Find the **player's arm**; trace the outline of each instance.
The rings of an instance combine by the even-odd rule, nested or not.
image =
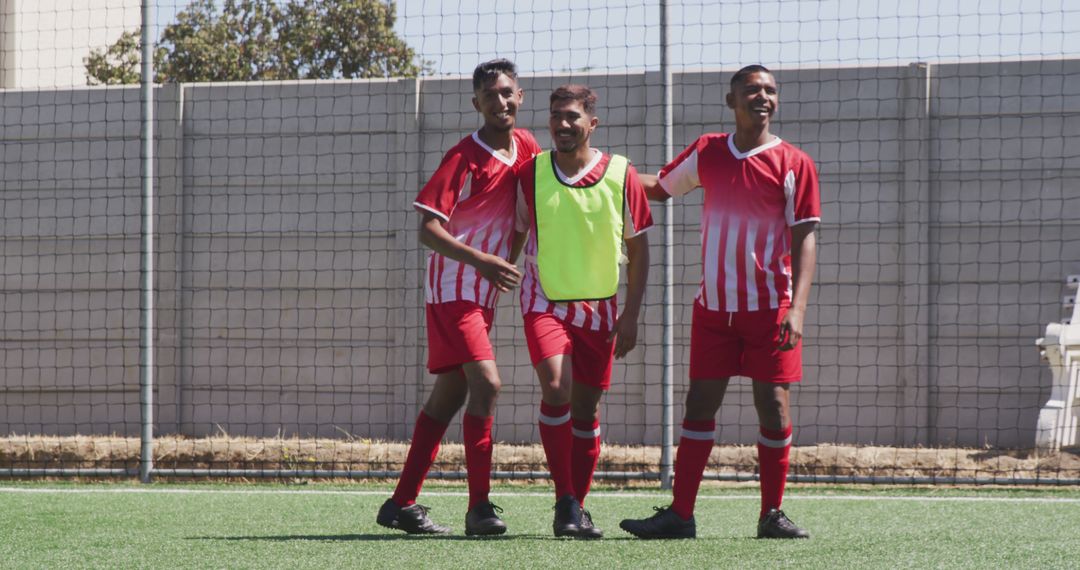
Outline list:
[[[511,250],[509,260],[512,263],[516,263],[518,258],[526,243],[529,234],[526,232],[515,231],[512,239]]]
[[[642,174],[637,174],[648,201],[665,202],[673,196],[682,196],[701,186],[700,175],[698,171],[699,154],[698,149],[703,139],[699,138],[695,143],[686,148],[673,160],[661,169],[658,175]],[[659,182],[662,176],[664,183]]]
[[[667,201],[672,196],[660,185],[658,176],[650,174],[643,174],[639,173],[639,178],[645,191],[646,195],[650,201],[663,202]]]
[[[647,233],[641,233],[625,240],[628,260],[627,277],[627,294],[621,313],[618,317],[611,335],[615,342],[614,354],[616,358],[621,358],[627,354],[636,346],[638,322],[648,275],[649,259],[649,245]]]
[[[484,253],[459,241],[446,230],[441,219],[432,213],[424,211],[422,215],[419,237],[421,243],[441,255],[472,266],[477,269],[481,276],[493,283],[499,291],[506,292],[520,284],[521,274],[513,264],[494,255]]]
[[[791,227],[792,239],[792,264],[793,282],[792,305],[780,323],[779,350],[791,350],[800,342],[803,335],[803,323],[816,263],[816,222],[805,222]]]
[[[512,263],[516,263],[528,239],[530,225],[529,220],[532,219],[526,199],[525,190],[521,181],[520,173],[515,170],[515,175],[519,175],[519,182],[516,186],[515,190],[516,194],[515,211],[514,232],[511,244],[511,250],[509,260]]]

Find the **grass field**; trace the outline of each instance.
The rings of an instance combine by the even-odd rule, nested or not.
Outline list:
[[[616,526],[623,517],[646,517],[654,506],[668,503],[668,494],[653,490],[597,489],[587,502],[598,526],[607,532],[603,541],[584,542],[551,537],[552,497],[548,487],[496,487],[493,501],[503,507],[510,532],[503,538],[471,539],[462,535],[466,499],[463,486],[429,483],[420,502],[433,507],[432,518],[456,529],[449,537],[412,537],[376,526],[373,516],[391,488],[367,484],[251,485],[243,484],[155,485],[0,482],[0,568],[504,568],[779,568],[1080,568],[1080,489],[941,489],[801,486],[789,489],[784,510],[814,535],[808,541],[767,541],[752,539],[758,505],[755,487],[707,487],[697,505],[698,539],[690,541],[637,541]]]

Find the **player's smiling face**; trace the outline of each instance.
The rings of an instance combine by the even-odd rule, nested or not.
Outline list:
[[[756,125],[767,124],[775,112],[778,105],[778,89],[774,78],[771,73],[763,72],[755,72],[746,76],[741,82],[737,83],[727,97],[728,106],[734,110],[737,122],[748,125]]]
[[[516,119],[516,113],[524,98],[523,90],[519,87],[516,81],[504,74],[499,74],[496,79],[487,82],[478,90],[474,92],[473,104],[475,109],[482,114],[486,128],[502,132],[508,131],[514,128]]]
[[[552,139],[557,151],[567,153],[573,152],[587,142],[598,122],[597,118],[589,115],[585,110],[582,102],[571,99],[555,100],[551,105],[550,110],[549,127]]]

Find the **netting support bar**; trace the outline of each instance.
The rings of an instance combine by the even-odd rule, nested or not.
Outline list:
[[[664,275],[662,405],[662,432],[660,470],[661,489],[671,489],[673,476],[674,420],[674,401],[673,389],[675,365],[674,360],[674,229],[673,222],[674,206],[671,199],[664,204]],[[660,0],[660,68],[663,85],[662,93],[664,162],[669,162],[673,157],[673,133],[672,74],[670,68],[670,50],[668,29],[670,22],[669,6],[667,0]]]
[[[24,478],[29,477],[76,477],[125,478],[139,475],[140,470],[135,468],[128,469],[124,468],[2,468],[0,472],[0,477]]]
[[[153,0],[143,0],[141,11],[142,20],[141,37],[141,100],[142,104],[141,125],[142,164],[141,175],[142,201],[141,211],[142,225],[141,246],[140,351],[141,458],[139,470],[140,481],[150,483],[153,466],[153,396],[154,374],[154,242],[153,127],[153,51],[152,30],[154,18]]]
[[[933,319],[930,298],[934,253],[932,246],[931,177],[931,65],[923,62],[909,64],[901,89],[901,155],[900,212],[899,276],[900,280],[899,335],[901,365],[898,379],[902,393],[900,422],[901,434],[899,444],[903,446],[929,446],[937,444],[934,426],[936,402],[936,389],[932,379],[931,323]]]
[[[896,485],[1040,485],[1071,486],[1080,485],[1080,479],[1072,478],[994,476],[988,477],[929,476],[879,476],[790,474],[787,481],[793,483],[861,484]],[[159,477],[194,478],[279,478],[358,479],[397,479],[401,472],[396,470],[322,470],[195,468],[185,468],[173,469],[155,469],[154,474]],[[622,471],[596,471],[593,479],[607,481],[655,481],[660,479],[661,474],[654,472]],[[524,471],[492,471],[492,480],[547,480],[551,477],[548,471],[528,470]],[[749,482],[758,480],[757,474],[745,474],[706,472],[703,476],[704,480],[724,482]],[[429,479],[450,480],[467,480],[467,471],[433,471],[428,474]],[[87,471],[109,471],[105,470],[57,470],[50,470],[53,475],[74,475],[79,472],[85,475]],[[0,470],[0,476],[9,475],[8,470]],[[15,471],[43,471],[39,470],[10,470]]]

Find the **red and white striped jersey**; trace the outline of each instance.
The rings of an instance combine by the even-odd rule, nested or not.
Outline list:
[[[459,241],[477,250],[504,258],[509,256],[513,237],[516,189],[515,168],[539,153],[541,149],[532,134],[524,129],[515,129],[513,135],[513,151],[508,159],[481,141],[477,132],[464,138],[445,154],[439,167],[418,195],[413,205],[419,211],[431,213],[442,220],[447,231]],[[499,291],[470,266],[431,251],[428,260],[428,268],[425,283],[425,298],[427,303],[434,304],[456,301],[471,301],[489,309],[496,305]]]
[[[515,229],[520,232],[528,232],[529,236],[524,249],[524,272],[520,296],[522,315],[534,312],[553,314],[567,324],[594,331],[611,331],[618,315],[617,298],[598,301],[552,302],[545,297],[539,282],[536,258],[537,246],[535,226],[535,160],[529,160],[518,170],[518,190]],[[650,229],[653,225],[649,204],[636,170],[631,164],[628,168],[624,193],[624,239],[632,238]],[[596,184],[602,179],[612,156],[594,149],[594,158],[581,172],[573,176],[567,176],[554,164],[555,174],[564,185],[575,187],[585,187]]]
[[[792,294],[791,249],[791,225],[820,221],[820,198],[817,172],[809,156],[794,146],[778,138],[747,152],[739,152],[729,134],[704,134],[659,172],[660,185],[672,196],[681,196],[698,187],[704,188],[705,195],[701,223],[702,257],[703,269],[697,302],[708,310],[731,312],[766,310],[789,306]]]

